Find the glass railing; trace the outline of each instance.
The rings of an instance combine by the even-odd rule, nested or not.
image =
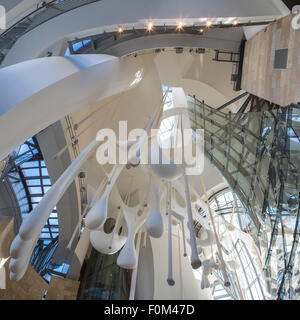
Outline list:
[[[220,172],[245,206],[255,226],[252,231],[262,253],[265,263],[265,271],[270,293],[273,298],[284,299],[298,299],[300,283],[293,281],[293,274],[296,278],[300,274],[298,241],[300,232],[299,220],[300,216],[299,199],[299,187],[298,178],[300,170],[300,105],[291,105],[280,109],[258,112],[239,113],[235,114],[220,112],[190,96],[188,102],[191,123],[193,129],[204,129],[206,155]]]
[[[4,32],[0,36],[0,65],[8,52],[20,37],[42,24],[62,14],[85,5],[96,2],[101,0],[55,0],[47,3],[19,21]]]

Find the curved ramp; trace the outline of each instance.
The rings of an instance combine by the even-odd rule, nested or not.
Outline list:
[[[0,94],[1,98],[0,107],[0,159],[2,159],[23,142],[56,121],[86,105],[123,92],[137,86],[139,82],[136,78],[138,73],[140,79],[143,72],[141,59],[120,59],[105,55],[80,55],[75,57],[54,57],[31,60],[8,67],[0,70]]]

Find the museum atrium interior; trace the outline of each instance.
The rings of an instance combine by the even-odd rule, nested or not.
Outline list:
[[[0,300],[300,300],[300,201],[298,180],[300,167],[300,2],[291,0],[122,0],[0,0]]]

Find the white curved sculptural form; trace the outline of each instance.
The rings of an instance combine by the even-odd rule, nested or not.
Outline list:
[[[207,244],[212,241],[212,245],[215,245],[216,240],[215,233],[210,230],[212,223],[211,218],[211,214],[210,210],[213,210],[198,196],[196,201],[191,203],[191,208],[193,213],[193,217],[200,223],[208,234],[208,238],[206,239],[204,243],[198,242],[201,239],[196,239],[197,251],[199,254],[202,252],[202,248],[205,248]],[[185,217],[186,211],[187,209],[180,206],[177,202],[175,195],[172,198],[172,210],[179,214],[183,217]],[[230,287],[230,282],[229,282],[226,270],[226,264],[223,258],[223,263],[220,264],[219,267],[223,274],[225,279],[225,285]],[[172,182],[172,186],[176,189],[178,193],[182,196],[183,192],[183,187],[179,180],[177,180]],[[205,213],[206,217],[201,217],[198,213],[197,206],[201,207]],[[189,238],[188,241],[191,245]]]
[[[150,188],[152,197],[152,208],[146,222],[146,228],[147,232],[151,237],[156,238],[160,238],[164,232],[164,228],[163,221],[159,206],[159,199],[160,201],[159,193],[155,185],[151,184]]]
[[[15,238],[11,245],[10,252],[12,258],[23,264],[27,260],[25,271],[26,271],[33,248],[50,214],[72,182],[77,175],[84,162],[90,157],[91,153],[99,143],[98,141],[94,140],[82,152],[59,178],[45,195],[39,203],[24,220],[20,228],[19,233]],[[26,260],[25,255],[28,259]]]
[[[100,142],[93,140],[71,164],[64,172],[45,195],[40,202],[32,211],[26,218],[22,224],[19,232],[20,236],[23,240],[27,240],[35,238],[39,235],[49,216],[53,209],[61,198],[72,182],[78,173],[81,167],[86,160],[90,157],[91,153],[94,149]]]
[[[9,264],[10,274],[10,280],[17,281],[19,281],[24,275],[28,267],[30,260],[32,254],[36,244],[38,238],[34,239],[32,239],[27,241],[24,243],[22,243],[22,248],[24,251],[19,252],[15,251],[14,250],[14,254],[19,253],[21,254],[19,255],[13,255],[17,258],[12,257]]]
[[[172,160],[165,157],[162,150],[156,143],[152,143],[150,151],[148,156],[151,169],[157,176],[164,179],[168,181],[172,181],[176,180],[182,176],[182,172],[180,169]]]
[[[198,213],[195,205],[200,203],[206,204],[198,198],[197,201],[192,203],[190,199],[191,199],[189,192],[189,188],[187,176],[184,181],[185,185],[183,186],[179,180],[172,182],[172,186],[181,196],[185,198],[186,207],[180,206],[177,201],[174,191],[171,198],[171,207],[172,211],[180,215],[184,220],[187,215],[189,209],[192,214],[189,215],[192,217],[191,222],[194,218],[203,226],[209,227],[209,219],[203,219]],[[190,244],[192,252],[192,256],[191,263],[193,263],[195,268],[199,268],[201,266],[201,262],[198,255],[201,251],[200,245],[198,248],[197,245],[198,238],[197,240],[195,236],[194,227],[190,228],[190,221],[189,223],[189,232],[190,236],[188,240]],[[194,244],[195,245],[191,244],[191,237],[195,238]],[[204,211],[209,210],[204,206]],[[209,231],[208,229],[205,230]],[[190,206],[190,208],[187,207]],[[195,261],[195,263],[192,262]]]
[[[124,245],[127,239],[127,227],[123,215],[121,206],[119,206],[115,223],[113,230],[109,233],[105,233],[104,228],[105,225],[98,230],[94,230],[90,232],[90,239],[91,243],[96,250],[101,253],[106,254],[113,254],[119,251]],[[115,186],[112,191],[113,195],[119,200],[117,201],[122,201],[122,200],[119,194],[118,188]],[[111,215],[114,216],[116,215]]]
[[[117,179],[121,173],[125,165],[121,164],[114,166],[104,193],[100,199],[93,207],[88,213],[85,219],[85,225],[91,230],[98,230],[102,227],[105,222],[107,217],[108,203],[110,193],[115,184]],[[118,141],[116,144],[120,146],[123,150],[127,149],[129,159],[127,165],[127,169],[131,166],[135,167],[139,165],[140,161],[141,151],[145,144],[148,139],[148,135],[153,124],[156,119],[159,112],[159,107],[155,114],[151,119],[147,126],[146,130],[142,136],[136,141],[128,140],[130,141]]]
[[[117,252],[124,246],[127,239],[127,235],[126,237],[124,230],[120,235],[117,231],[119,231],[121,227],[124,229],[124,226],[120,225],[117,221],[112,232],[108,234],[104,232],[103,228],[102,226],[100,230],[95,230],[90,232],[90,241],[93,247],[99,252],[103,254],[113,254]]]
[[[140,83],[136,79],[136,75],[139,71],[140,78],[144,78],[144,71],[143,62],[139,57],[126,60],[107,55],[75,55],[67,57],[53,57],[33,59],[4,68],[0,69],[0,94],[1,98],[0,111],[0,135],[7,138],[0,141],[0,161],[26,140],[65,116],[87,105],[134,88]],[[27,80],[30,73],[30,81]],[[20,89],[15,90],[16,86]],[[32,113],[36,116],[31,117]]]
[[[111,173],[105,190],[99,201],[95,203],[95,204],[87,214],[85,220],[84,219],[85,225],[86,227],[91,230],[96,230],[102,228],[102,227],[105,222],[107,218],[108,206],[109,197],[112,190],[116,182],[124,167],[124,165],[115,165]]]
[[[147,208],[144,208],[144,202],[135,207],[129,207],[122,201],[121,205],[126,223],[128,231],[128,236],[126,242],[119,255],[117,260],[117,264],[121,267],[127,269],[135,269],[137,266],[137,259],[135,245],[135,237],[140,228],[142,227],[146,220],[148,213]]]

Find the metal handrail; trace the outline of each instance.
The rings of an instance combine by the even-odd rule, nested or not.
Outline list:
[[[102,0],[53,0],[43,5],[24,17],[14,24],[0,35],[0,66],[7,53],[21,36],[32,30],[37,27],[46,22],[62,14],[78,8]],[[35,26],[35,21],[48,11],[52,9],[57,9],[57,13],[43,17]],[[66,6],[65,10],[62,8],[59,8],[66,4],[71,4],[71,6]],[[28,24],[26,28],[27,22]]]

